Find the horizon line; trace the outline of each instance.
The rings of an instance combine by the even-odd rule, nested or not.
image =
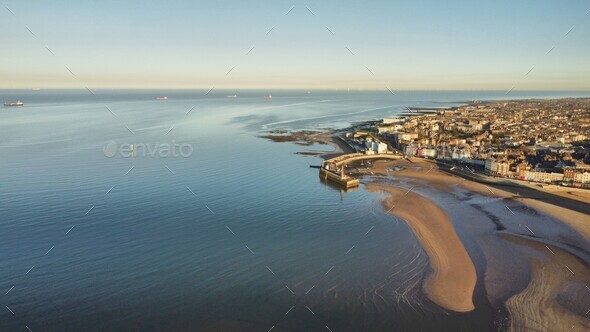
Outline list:
[[[271,90],[288,91],[315,91],[348,92],[389,92],[393,94],[397,92],[430,91],[468,91],[505,92],[560,92],[586,92],[590,93],[590,89],[565,89],[561,88],[551,89],[482,89],[439,89],[435,88],[413,89],[391,89],[387,88],[379,89],[347,88],[289,88],[285,87],[261,88],[234,88],[230,87],[218,88],[192,88],[154,87],[103,87],[99,88],[79,87],[56,87],[44,88],[40,87],[22,88],[6,88],[0,87],[0,91],[40,91],[53,90],[88,91],[123,90],[146,91],[160,90],[163,91],[231,91],[239,90],[246,91],[267,91]]]

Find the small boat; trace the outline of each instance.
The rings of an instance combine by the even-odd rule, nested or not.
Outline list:
[[[38,87],[34,87],[36,88],[32,88],[32,91],[39,91],[42,89]]]
[[[166,96],[162,97],[156,97],[156,100],[168,100],[168,97]]]
[[[4,106],[7,107],[19,107],[24,106],[24,103],[20,101],[18,101],[14,103],[4,103]]]
[[[272,95],[268,95],[263,97],[266,99],[272,99]]]
[[[237,96],[235,93],[234,95],[229,95],[225,97],[227,98],[237,98]]]

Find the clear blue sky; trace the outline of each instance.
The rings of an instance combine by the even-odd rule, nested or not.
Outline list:
[[[0,0],[0,88],[85,88],[121,87],[126,88],[292,88],[313,89],[317,88],[390,89],[511,89],[565,89],[590,90],[590,13],[590,2],[585,0],[551,1],[374,1],[258,1],[85,1]],[[75,79],[64,66],[76,73]]]

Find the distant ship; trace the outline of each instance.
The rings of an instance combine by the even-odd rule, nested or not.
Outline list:
[[[19,107],[24,106],[24,103],[20,101],[18,101],[14,103],[4,103],[4,106],[7,107]]]
[[[157,100],[168,100],[168,97],[166,96],[162,97],[156,97]]]
[[[225,97],[227,98],[237,98],[237,96],[235,93],[234,95],[229,95]]]
[[[34,91],[39,91],[42,89],[38,87],[36,87],[31,89]]]
[[[263,97],[266,99],[272,99],[272,95],[268,95]]]

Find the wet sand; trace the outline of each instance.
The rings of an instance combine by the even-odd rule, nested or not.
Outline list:
[[[557,206],[548,203],[530,199],[518,199],[518,201],[522,201],[527,205],[531,206],[567,224],[586,237],[586,239],[590,239],[590,216],[576,211],[574,211]],[[587,248],[590,248],[590,242],[585,242]]]
[[[566,187],[555,185],[543,185],[543,187],[538,187],[538,185],[534,183],[530,183],[522,181],[515,181],[515,183],[536,190],[536,191],[554,195],[570,199],[579,201],[585,203],[590,204],[590,190],[577,188]]]
[[[440,170],[434,162],[420,159],[393,161],[375,161],[368,167],[352,164],[347,171],[363,178],[369,191],[382,190],[393,195],[383,203],[386,211],[393,206],[392,213],[405,220],[414,232],[430,259],[430,264],[435,273],[427,279],[425,290],[434,302],[447,309],[453,306],[467,308],[464,293],[455,288],[454,276],[435,275],[442,265],[453,261],[464,262],[470,255],[477,270],[472,274],[480,277],[489,300],[499,312],[506,311],[508,318],[501,315],[497,318],[509,331],[538,330],[568,330],[573,326],[582,331],[590,327],[587,311],[590,307],[589,269],[590,245],[590,217],[581,211],[587,209],[584,193],[564,192],[557,196],[551,193],[537,192],[533,187],[516,195],[520,189],[506,188],[475,182]],[[416,185],[415,191],[424,190],[435,193],[433,197],[443,197],[455,207],[443,202],[444,210],[431,200],[417,194],[401,199],[406,191],[398,187]],[[456,233],[451,220],[444,211],[450,208],[453,212],[453,219],[462,230],[463,244]],[[563,196],[578,194],[576,211],[568,208],[573,204]],[[448,242],[446,238],[450,231],[455,241]],[[473,243],[468,248],[464,240]],[[442,230],[435,227],[448,226]],[[400,204],[395,205],[396,196]]]
[[[329,152],[323,153],[322,156],[325,159],[330,159],[345,153],[354,153],[355,151],[345,144],[339,139],[331,132],[326,133],[318,135],[318,138],[323,140],[326,143],[333,146],[334,150]]]
[[[506,300],[506,306],[511,316],[511,322],[509,327],[510,331],[523,331],[527,330],[542,331],[581,331],[590,329],[590,319],[587,315],[586,310],[590,309],[590,292],[586,287],[590,281],[586,265],[574,256],[563,250],[554,247],[549,249],[538,242],[520,238],[511,238],[510,241],[536,250],[542,257],[533,257],[528,260],[532,273],[530,282],[525,289]]]
[[[550,198],[543,200],[515,196],[513,193],[494,187],[495,188],[471,181],[465,181],[460,184],[461,187],[478,193],[482,195],[493,197],[513,198],[513,199],[555,218],[571,227],[581,234],[588,240],[590,240],[590,216],[581,212],[575,211],[553,204]],[[578,243],[579,246],[590,248],[590,242],[586,241],[585,243]],[[581,202],[578,204],[589,204],[587,203]]]
[[[334,131],[330,130],[326,132],[306,130],[293,132],[286,130],[275,130],[267,132],[264,136],[263,134],[258,137],[270,140],[274,142],[284,143],[287,142],[294,143],[301,146],[312,146],[317,144],[322,145],[331,145],[334,149],[330,151],[309,150],[296,152],[299,155],[320,156],[325,159],[329,159],[346,153],[353,153],[354,151],[340,140],[336,135]]]
[[[445,309],[463,312],[473,310],[472,296],[479,277],[489,300],[497,311],[497,328],[513,331],[537,330],[587,330],[590,326],[587,312],[590,308],[590,261],[590,191],[552,186],[540,189],[531,184],[508,186],[481,183],[450,173],[429,159],[413,158],[411,160],[375,161],[364,165],[357,163],[348,165],[346,172],[354,176],[364,177],[368,191],[385,191],[391,195],[382,202],[384,209],[406,221],[429,257],[432,272],[427,278],[424,285],[425,294],[434,302]],[[443,208],[424,196],[411,192],[404,197],[407,189],[400,189],[401,182],[435,191],[459,199],[454,204],[461,206],[460,200],[479,196],[506,206],[511,205],[518,211],[498,217],[496,212],[485,211],[485,202],[481,211],[486,217],[461,212],[451,220]],[[466,247],[453,228],[453,220],[463,228],[462,237],[471,238],[472,246]],[[531,214],[529,223],[535,230],[534,234],[529,233],[530,227],[521,228],[519,213]],[[468,210],[480,204],[465,203]],[[531,223],[539,215],[543,222]],[[399,198],[403,198],[403,204],[395,204]]]
[[[458,312],[469,312],[475,308],[472,299],[476,281],[476,275],[474,266],[468,254],[456,233],[450,219],[440,207],[430,200],[416,193],[389,186],[374,184],[369,184],[365,187],[370,191],[384,191],[391,195],[382,202],[386,211],[403,219],[410,227],[426,252],[433,270],[426,280],[425,285],[425,290],[431,300],[443,308]]]
[[[499,186],[488,185],[469,180],[441,171],[435,163],[427,160],[415,158],[411,162],[404,160],[375,162],[371,168],[372,172],[379,175],[389,175],[425,181],[434,188],[443,191],[452,191],[455,184],[462,188],[484,196],[500,198],[509,198],[522,203],[530,207],[538,210],[556,219],[577,231],[589,241],[577,243],[576,246],[590,248],[590,215],[560,206],[563,198],[575,199],[580,206],[586,206],[586,209],[579,209],[585,212],[590,204],[587,200],[588,193],[568,188],[553,188],[549,194],[546,190],[537,190],[532,187],[525,187],[521,190],[513,188],[503,188]],[[399,171],[387,170],[395,167],[402,167]],[[359,174],[367,174],[365,171]]]

